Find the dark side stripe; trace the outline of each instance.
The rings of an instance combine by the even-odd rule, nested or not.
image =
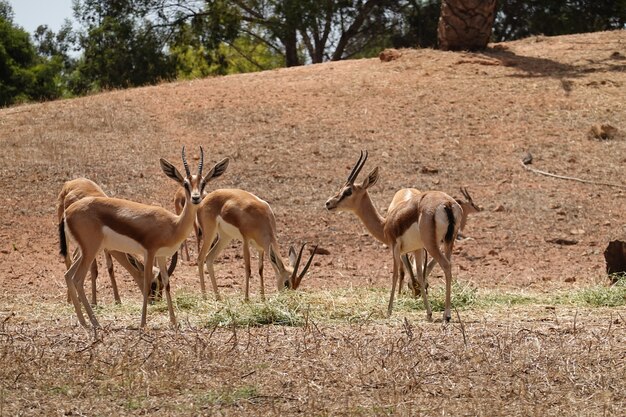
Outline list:
[[[445,237],[445,241],[449,243],[454,239],[454,233],[456,220],[453,213],[452,209],[450,205],[446,204],[444,207],[444,209],[447,215],[448,219],[449,222],[447,231]]]

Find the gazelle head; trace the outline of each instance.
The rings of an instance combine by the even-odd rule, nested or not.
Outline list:
[[[456,199],[457,202],[462,208],[464,216],[466,216],[469,214],[476,213],[482,211],[482,208],[474,203],[474,202],[466,187],[461,187],[460,190],[463,196],[465,197],[466,201],[460,200],[461,199]]]
[[[179,171],[168,161],[162,158],[160,160],[160,164],[163,171],[168,177],[176,181],[184,188],[187,201],[191,201],[192,205],[198,205],[202,200],[204,188],[209,181],[222,175],[228,166],[229,162],[229,158],[224,158],[213,167],[206,175],[202,175],[204,159],[204,153],[201,145],[200,150],[201,155],[197,175],[192,175],[185,154],[185,148],[183,145],[182,152],[182,159],[186,174],[184,178]]]
[[[350,211],[356,211],[362,199],[368,191],[366,190],[378,181],[378,167],[374,168],[361,183],[355,184],[356,179],[364,165],[367,159],[368,155],[367,151],[361,151],[360,157],[354,166],[346,181],[337,194],[326,201],[325,205],[327,210]]]
[[[153,267],[153,276],[150,289],[149,298],[150,303],[154,303],[162,298],[163,284],[160,277],[160,271],[157,267]],[[127,253],[126,258],[132,267],[136,269],[139,275],[143,276],[145,268],[143,263],[133,255]],[[177,265],[178,257],[178,252],[175,252],[172,256],[170,264],[167,270],[168,277],[171,277]]]
[[[290,247],[289,252],[289,266],[284,265],[279,255],[275,253],[273,247],[270,245],[270,262],[274,268],[277,275],[277,284],[278,290],[289,289],[295,290],[299,287],[304,276],[308,270],[311,264],[317,248],[317,244],[314,248],[309,259],[299,274],[298,273],[299,266],[303,252],[306,243],[304,243],[297,255],[293,246]]]

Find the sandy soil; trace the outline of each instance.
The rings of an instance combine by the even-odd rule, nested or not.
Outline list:
[[[399,187],[441,190],[460,198],[459,187],[466,186],[484,211],[471,217],[465,233],[472,238],[457,244],[453,258],[455,278],[482,288],[525,289],[542,292],[606,282],[602,252],[609,240],[626,235],[626,189],[546,177],[523,170],[520,160],[531,151],[534,168],[591,181],[626,184],[626,111],[626,37],[624,31],[552,38],[539,37],[493,46],[483,53],[458,53],[429,50],[403,50],[401,58],[388,63],[373,58],[109,92],[83,98],[0,109],[0,225],[0,298],[30,294],[33,300],[65,299],[64,266],[58,254],[56,197],[64,181],[83,176],[98,182],[109,195],[171,208],[176,185],[159,171],[158,157],[165,157],[180,167],[180,146],[186,145],[197,163],[199,144],[207,150],[207,165],[229,155],[233,160],[225,175],[209,186],[243,188],[269,201],[275,211],[283,257],[291,243],[315,242],[331,253],[318,256],[302,289],[356,286],[389,286],[392,265],[389,251],[372,238],[354,215],[326,212],[324,202],[339,189],[362,148],[371,154],[362,175],[378,165],[382,177],[370,194],[382,212]],[[240,292],[244,280],[240,244],[234,244],[218,262],[218,279],[225,292]],[[175,273],[173,288],[199,288],[193,251],[192,262],[183,262]],[[590,139],[587,134],[594,124],[611,124],[620,133],[611,140]],[[138,295],[126,273],[117,267],[123,297]],[[111,300],[106,271],[101,268],[101,299]],[[258,280],[252,281],[252,292],[258,294]],[[274,291],[273,279],[267,279],[268,291]]]

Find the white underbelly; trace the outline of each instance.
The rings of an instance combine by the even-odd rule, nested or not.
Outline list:
[[[397,239],[398,246],[402,254],[415,251],[423,248],[424,247],[423,243],[419,229],[418,223],[415,222],[399,237]]]
[[[103,248],[109,250],[113,250],[126,253],[137,254],[144,254],[145,250],[140,243],[128,236],[121,234],[106,226],[103,226],[102,230],[104,238],[103,239]]]
[[[220,234],[222,238],[235,239],[242,241],[243,237],[238,228],[231,224],[227,222],[219,215],[217,218],[218,229]]]

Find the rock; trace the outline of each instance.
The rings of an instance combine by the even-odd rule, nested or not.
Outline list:
[[[402,53],[396,49],[390,48],[383,50],[379,55],[379,59],[383,62],[388,62],[393,61],[399,59],[402,55]]]

